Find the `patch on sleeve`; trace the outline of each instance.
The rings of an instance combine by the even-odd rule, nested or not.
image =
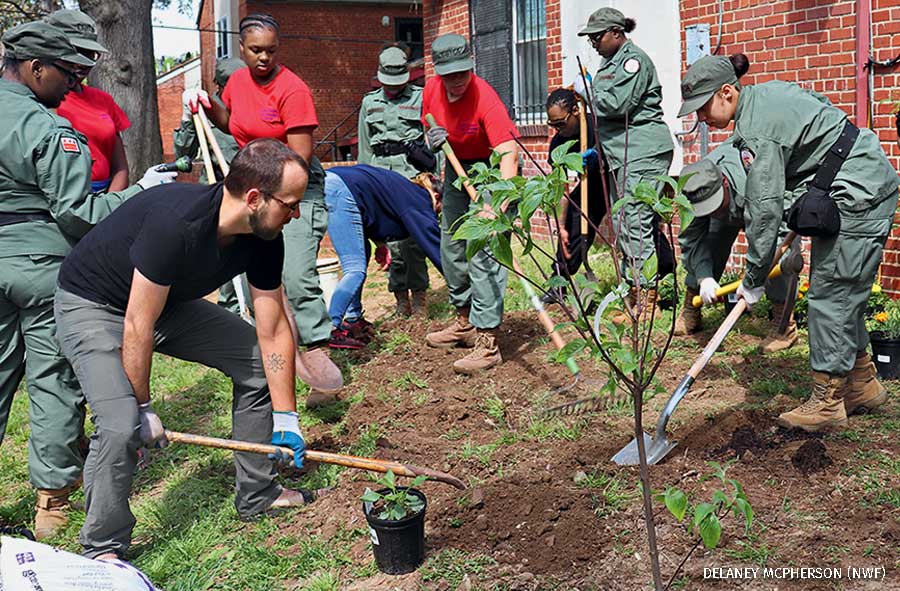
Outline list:
[[[744,171],[748,173],[755,159],[755,155],[752,150],[747,147],[742,147],[740,150],[740,156]]]
[[[60,137],[60,145],[63,151],[73,153],[80,154],[81,150],[79,145],[77,141],[73,138],[69,137]]]
[[[640,70],[641,66],[640,61],[635,58],[630,58],[623,63],[623,69],[628,73],[632,74],[636,73]]]

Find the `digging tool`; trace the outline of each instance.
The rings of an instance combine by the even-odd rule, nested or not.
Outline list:
[[[691,386],[742,314],[748,307],[746,301],[741,298],[719,327],[666,403],[658,419],[655,434],[652,438],[644,431],[643,438],[648,465],[654,465],[664,458],[678,443],[668,441],[666,430],[668,422],[678,405],[688,392]],[[611,458],[617,465],[635,465],[639,463],[639,439],[634,439]],[[797,236],[792,230],[787,235],[777,250],[773,260],[773,268],[792,244]]]
[[[194,116],[195,129],[199,139],[209,182],[213,182],[215,177],[207,143],[211,146],[223,175],[227,176],[230,168],[213,133],[211,125],[205,112],[201,107]],[[246,301],[242,277],[238,275],[231,279],[238,302],[240,317],[250,324],[254,324]]]
[[[384,473],[392,471],[395,475],[409,477],[425,476],[432,480],[449,484],[460,490],[466,490],[466,485],[461,480],[447,473],[413,465],[387,460],[383,460],[310,450],[306,450],[306,459],[316,462],[334,464],[346,467]],[[197,435],[166,430],[166,436],[169,442],[181,443],[244,452],[263,454],[272,454],[279,452],[293,458],[293,451],[287,448],[271,445]]]
[[[160,165],[154,169],[158,172],[189,172],[192,170],[193,164],[190,156],[185,155],[172,162],[165,163]]]
[[[542,303],[530,284],[525,278],[520,265],[517,260],[513,259],[513,268],[517,275],[538,316],[541,323],[556,348],[561,351],[566,343],[562,337],[555,329],[555,324],[546,311]],[[447,141],[440,147],[457,175],[463,181],[463,185],[472,201],[477,201],[478,197],[474,187],[469,182],[464,169]],[[580,369],[574,359],[570,357],[566,362],[566,366],[575,379],[573,383],[555,391],[555,394],[573,389],[581,379]],[[437,125],[431,113],[425,115],[426,121],[431,128]]]
[[[788,283],[788,289],[783,307],[782,317],[778,319],[779,323],[779,333],[785,334],[791,319],[796,301],[800,273],[804,265],[804,261],[801,249],[801,240],[799,236],[792,241],[790,249],[786,257],[781,263],[784,275],[787,279]]]

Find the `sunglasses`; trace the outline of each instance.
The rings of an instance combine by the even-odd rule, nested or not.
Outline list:
[[[547,124],[548,126],[557,130],[562,129],[566,124],[569,119],[573,114],[570,110],[563,119],[549,120],[548,118]]]
[[[74,83],[78,81],[80,77],[78,73],[55,62],[53,62],[50,64],[63,73],[66,77],[69,84]]]

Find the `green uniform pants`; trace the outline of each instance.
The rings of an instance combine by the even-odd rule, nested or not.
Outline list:
[[[29,399],[30,436],[28,449],[30,482],[38,489],[60,489],[74,484],[81,475],[83,462],[79,442],[83,432],[84,412],[84,398],[71,367],[59,349],[56,339],[56,327],[53,315],[53,299],[58,270],[63,257],[42,255],[21,255],[0,258],[0,442],[2,442],[14,395],[24,375]]]
[[[869,341],[864,320],[865,310],[872,285],[882,258],[882,251],[891,228],[898,198],[896,193],[870,210],[855,214],[841,213],[841,230],[836,237],[828,239],[812,238],[810,285],[808,293],[810,360],[812,370],[843,376],[851,370],[858,352],[866,351]]]
[[[57,293],[54,308],[61,348],[73,366],[90,405],[95,427],[84,472],[86,516],[80,535],[85,555],[92,558],[108,552],[125,553],[129,547],[135,520],[128,503],[141,444],[138,405],[122,364],[121,352],[125,313],[111,306],[95,303],[60,289]],[[218,369],[233,380],[232,438],[257,443],[270,443],[272,431],[272,406],[255,329],[239,317],[206,300],[194,300],[167,307],[155,325],[155,351]],[[237,489],[235,504],[239,516],[248,517],[266,510],[281,493],[281,487],[275,481],[276,472],[273,461],[261,454],[234,453]]]
[[[294,315],[299,335],[299,345],[303,346],[321,343],[329,340],[332,326],[320,287],[316,264],[320,243],[327,230],[327,210],[324,200],[324,185],[311,179],[300,207],[300,216],[286,225],[283,231],[285,246],[285,255],[282,278],[286,295]]]
[[[695,257],[705,256],[712,260],[713,270],[713,277],[718,283],[730,258],[732,247],[741,229],[740,227],[725,223],[712,217],[709,221],[709,231],[702,237],[686,234],[679,236],[679,241],[682,251],[682,263],[686,271],[685,286],[699,292],[699,284],[703,277],[697,277],[693,261]],[[785,302],[790,282],[783,276],[767,280],[766,286],[766,294],[769,300],[779,304]],[[787,231],[786,225],[779,235],[779,240],[783,239]],[[708,252],[700,253],[700,248]]]
[[[659,223],[655,214],[649,206],[640,203],[632,202],[621,208],[612,221],[617,233],[617,245],[623,255],[621,267],[622,274],[630,284],[632,279],[631,267],[636,264],[638,268],[657,251],[652,227]],[[635,186],[643,181],[652,183],[658,192],[662,187],[662,183],[655,177],[666,175],[672,162],[673,152],[669,151],[658,155],[629,162],[626,167],[613,170],[610,190],[616,201],[624,188],[624,194],[631,194]]]
[[[391,254],[391,262],[388,272],[388,288],[390,292],[395,292],[408,290],[417,291],[427,290],[429,286],[429,278],[425,254],[419,245],[411,238],[397,241],[391,241],[387,243]]]
[[[470,307],[469,320],[476,327],[482,329],[493,329],[501,324],[503,313],[503,301],[507,279],[507,270],[494,259],[484,250],[480,251],[467,261],[466,256],[466,241],[452,239],[453,234],[458,227],[457,220],[469,209],[470,199],[465,190],[457,189],[452,185],[458,177],[449,163],[445,167],[445,177],[441,229],[441,261],[449,292],[451,304],[457,308]]]

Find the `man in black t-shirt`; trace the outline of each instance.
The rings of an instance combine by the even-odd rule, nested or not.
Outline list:
[[[150,405],[149,377],[153,350],[220,369],[233,380],[233,436],[237,439],[292,448],[296,467],[301,467],[306,450],[295,410],[293,337],[282,304],[283,227],[299,214],[299,205],[308,181],[308,163],[280,142],[266,139],[250,142],[235,157],[225,181],[211,186],[176,184],[149,190],[125,203],[82,239],[61,266],[55,303],[58,337],[63,351],[75,370],[94,415],[95,430],[85,467],[86,519],[79,538],[86,556],[93,558],[121,558],[128,549],[135,520],[128,503],[139,446],[161,447],[167,444],[164,427]],[[315,493],[288,490],[275,483],[276,471],[272,459],[249,453],[235,453],[237,491],[235,505],[242,518],[276,507],[298,506],[313,499]],[[256,330],[236,315],[202,298],[224,282],[246,271],[255,310]]]

